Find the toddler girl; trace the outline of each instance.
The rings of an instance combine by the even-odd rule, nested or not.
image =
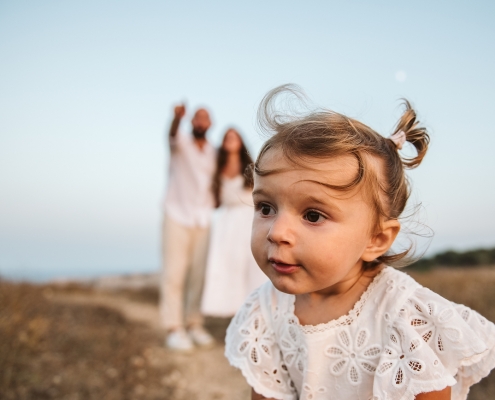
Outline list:
[[[409,197],[409,189],[404,170],[420,164],[428,148],[429,137],[407,100],[404,111],[391,138],[385,138],[360,122],[331,111],[319,111],[293,117],[279,113],[273,106],[277,95],[288,91],[298,96],[297,88],[281,87],[269,93],[260,106],[261,124],[275,133],[263,146],[254,165],[254,185],[253,196],[255,207],[252,238],[252,250],[257,263],[270,280],[250,295],[229,326],[226,341],[226,355],[233,366],[239,367],[252,389],[252,399],[340,399],[385,400],[466,399],[469,387],[488,374],[495,364],[495,326],[477,313],[465,306],[452,303],[418,284],[411,277],[391,267],[406,264],[409,250],[394,254],[390,249],[400,229],[399,219]],[[415,157],[400,156],[399,151],[407,140],[418,151]]]

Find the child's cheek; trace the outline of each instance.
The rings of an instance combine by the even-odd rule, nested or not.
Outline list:
[[[263,228],[263,224],[256,220],[256,215],[253,224],[251,239],[251,250],[254,257],[259,266],[262,266],[263,260],[267,260],[266,249],[266,243],[267,232],[264,232]]]

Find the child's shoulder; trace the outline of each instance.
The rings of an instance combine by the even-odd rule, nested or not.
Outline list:
[[[382,333],[381,337],[383,348],[381,360],[377,367],[377,376],[385,378],[380,380],[376,387],[383,386],[383,392],[391,391],[388,382],[406,382],[412,389],[418,382],[423,381],[422,391],[434,391],[456,382],[451,379],[456,375],[457,383],[453,388],[456,398],[465,398],[469,386],[486,376],[495,364],[495,326],[475,311],[463,305],[454,303],[418,283],[406,273],[387,267],[382,273],[379,285],[373,296],[376,303],[373,318],[382,322],[374,327]],[[396,368],[401,362],[404,366],[404,372]],[[371,321],[371,314],[367,321]]]
[[[471,316],[475,312],[470,312],[468,307],[454,303],[420,284],[406,273],[391,267],[385,267],[374,280],[364,295],[364,308],[378,316],[384,317],[385,322],[391,323],[397,320],[410,319],[420,314],[435,320],[435,324],[441,322],[435,318],[441,312],[443,317],[454,312],[461,315],[466,322],[467,315]],[[419,322],[410,320],[412,327]]]
[[[406,273],[391,267],[385,267],[375,279],[370,286],[376,285],[369,297],[374,297],[374,302],[377,303],[379,308],[394,311],[398,315],[411,305],[418,312],[420,308],[420,303],[427,306],[424,311],[432,312],[431,307],[436,304],[449,308],[464,307],[456,304],[418,283],[416,280]]]

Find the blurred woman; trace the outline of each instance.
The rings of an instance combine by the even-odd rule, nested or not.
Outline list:
[[[229,128],[225,135],[217,156],[217,164],[212,186],[217,209],[214,218],[211,235],[202,305],[202,312],[206,315],[221,317],[233,316],[250,292],[267,280],[257,265],[252,255],[250,246],[251,230],[253,214],[252,187],[252,181],[243,175],[247,166],[251,164],[252,160],[240,135],[235,129]]]

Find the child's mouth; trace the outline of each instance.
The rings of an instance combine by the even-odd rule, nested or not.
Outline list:
[[[269,261],[276,272],[283,274],[291,274],[299,270],[300,266],[296,264],[288,264],[276,259],[270,258]]]

